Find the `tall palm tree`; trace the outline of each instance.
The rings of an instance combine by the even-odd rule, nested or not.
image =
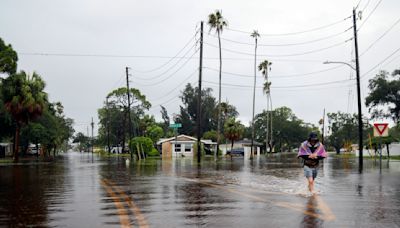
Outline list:
[[[218,36],[219,46],[219,64],[220,62],[219,69],[219,100],[218,104],[221,104],[221,85],[222,65],[221,40],[220,37],[224,27],[228,26],[228,25],[227,21],[223,18],[221,11],[217,10],[216,9],[215,13],[211,13],[208,17],[208,24],[210,27],[210,31],[214,29],[216,32]],[[218,114],[217,135],[217,150],[215,151],[215,155],[216,157],[217,152],[218,154],[220,141],[221,123],[221,105],[218,105]]]
[[[255,43],[254,68],[254,79],[253,94],[252,119],[251,125],[252,129],[251,148],[250,158],[253,158],[253,152],[255,132],[254,126],[254,122],[255,104],[255,96],[256,80],[257,64],[256,60],[257,54],[257,40],[260,35],[259,34],[257,30],[254,30],[252,34],[250,35],[255,39]]]
[[[272,100],[270,94],[270,90],[271,82],[269,82],[268,77],[268,71],[272,69],[271,68],[272,63],[267,60],[262,61],[259,66],[259,71],[261,71],[264,76],[265,80],[263,90],[267,97],[267,114],[266,133],[266,149],[270,144],[269,142],[273,143],[272,142],[273,137],[272,134]],[[271,140],[269,140],[269,132],[271,132]],[[269,121],[268,118],[268,114],[269,116]]]
[[[43,91],[45,87],[45,83],[38,74],[34,73],[30,76],[23,71],[21,72],[10,76],[3,81],[3,88],[2,93],[6,109],[12,116],[16,124],[14,151],[14,161],[18,163],[18,152],[19,138],[21,127],[27,124],[31,121],[41,116],[47,103],[47,94]]]

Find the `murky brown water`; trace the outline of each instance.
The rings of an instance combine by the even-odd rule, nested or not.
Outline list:
[[[200,167],[190,159],[184,159],[173,161],[164,161],[156,159],[127,164],[124,158],[100,158],[92,155],[71,152],[66,154],[53,163],[37,165],[0,166],[0,226],[91,227],[121,227],[121,224],[143,227],[184,227],[188,226],[223,227],[400,227],[400,162],[384,163],[380,173],[379,165],[370,160],[365,160],[365,172],[358,174],[357,159],[341,159],[329,158],[321,168],[317,180],[317,188],[321,193],[317,197],[306,197],[306,185],[300,163],[293,154],[275,155],[249,161],[242,158],[222,159],[216,162],[212,159],[203,161]]]

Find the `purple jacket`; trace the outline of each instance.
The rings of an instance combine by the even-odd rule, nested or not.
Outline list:
[[[298,157],[305,155],[311,155],[312,153],[310,149],[311,146],[308,141],[304,141],[300,146],[298,154]],[[322,158],[326,158],[328,155],[324,148],[323,144],[318,142],[316,145],[317,147],[314,153],[317,153],[317,156]]]

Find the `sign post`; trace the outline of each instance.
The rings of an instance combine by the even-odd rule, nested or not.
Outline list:
[[[388,123],[374,123],[373,134],[374,132],[374,137],[378,137],[380,138],[379,143],[379,148],[378,146],[380,153],[380,170],[381,172],[382,164],[382,137],[387,137],[389,136],[389,132]]]

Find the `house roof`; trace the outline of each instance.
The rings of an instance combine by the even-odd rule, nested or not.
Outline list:
[[[176,140],[181,142],[184,141],[197,141],[197,138],[192,137],[187,135],[182,134],[175,137],[160,139],[157,143],[157,144],[161,144],[165,142],[171,141],[175,141]],[[210,141],[212,140],[202,140],[200,141],[204,144],[210,144],[212,145],[217,143]]]

